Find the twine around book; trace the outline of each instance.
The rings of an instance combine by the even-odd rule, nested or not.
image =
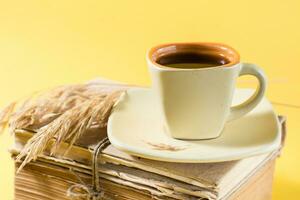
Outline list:
[[[89,186],[85,184],[79,179],[81,182],[81,184],[75,184],[69,187],[67,191],[67,196],[74,200],[78,199],[95,200],[100,200],[104,199],[108,200],[112,199],[105,195],[105,192],[101,189],[98,170],[98,156],[101,152],[103,150],[107,147],[110,143],[107,137],[104,138],[104,139],[99,142],[93,152],[92,167],[92,187]]]

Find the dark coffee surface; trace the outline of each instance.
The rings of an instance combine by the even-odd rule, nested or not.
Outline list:
[[[228,60],[220,55],[203,54],[195,53],[174,53],[172,54],[164,55],[160,57],[157,61],[158,64],[169,67],[176,68],[194,69],[199,68],[203,68],[214,67],[222,65],[229,63],[229,60]]]

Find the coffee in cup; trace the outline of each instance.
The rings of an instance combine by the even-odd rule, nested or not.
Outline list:
[[[264,95],[266,87],[266,78],[262,70],[257,65],[246,63],[240,63],[239,54],[232,48],[227,45],[215,43],[175,43],[161,45],[151,48],[147,55],[147,61],[152,77],[152,86],[155,97],[159,104],[159,109],[164,119],[162,123],[165,129],[172,137],[180,139],[209,139],[219,137],[226,122],[236,119],[241,117],[250,111],[260,102]],[[253,75],[258,79],[259,85],[255,93],[250,98],[240,105],[235,106],[231,106],[237,78],[243,75]]]

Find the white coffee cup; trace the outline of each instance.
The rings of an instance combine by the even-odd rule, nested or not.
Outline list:
[[[159,108],[164,119],[162,123],[165,129],[172,137],[180,139],[209,139],[219,137],[226,122],[236,119],[241,117],[250,111],[260,102],[264,95],[266,87],[266,78],[262,70],[254,64],[244,63],[240,63],[239,58],[239,54],[232,48],[224,44],[210,43],[175,43],[173,44],[166,44],[157,46],[150,49],[147,55],[147,61],[152,77],[152,84],[153,92],[160,108]],[[235,106],[231,106],[237,78],[243,75],[253,75],[258,79],[259,85],[255,93],[250,98],[240,105]]]

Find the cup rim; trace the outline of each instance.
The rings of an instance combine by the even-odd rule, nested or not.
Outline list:
[[[228,45],[222,43],[206,42],[177,42],[175,43],[166,43],[157,45],[149,49],[147,53],[147,61],[157,68],[170,70],[181,71],[190,71],[214,69],[222,67],[232,67],[239,63],[240,61],[240,56],[239,54],[235,49]],[[160,57],[158,56],[166,55],[168,51],[175,53],[174,52],[178,51],[179,48],[185,49],[192,48],[197,48],[201,49],[201,48],[212,51],[214,50],[216,51],[215,53],[223,54],[223,56],[225,52],[227,54],[226,58],[230,61],[229,62],[225,64],[207,68],[174,68],[159,64],[156,59]],[[167,48],[171,48],[169,50],[163,50]]]

